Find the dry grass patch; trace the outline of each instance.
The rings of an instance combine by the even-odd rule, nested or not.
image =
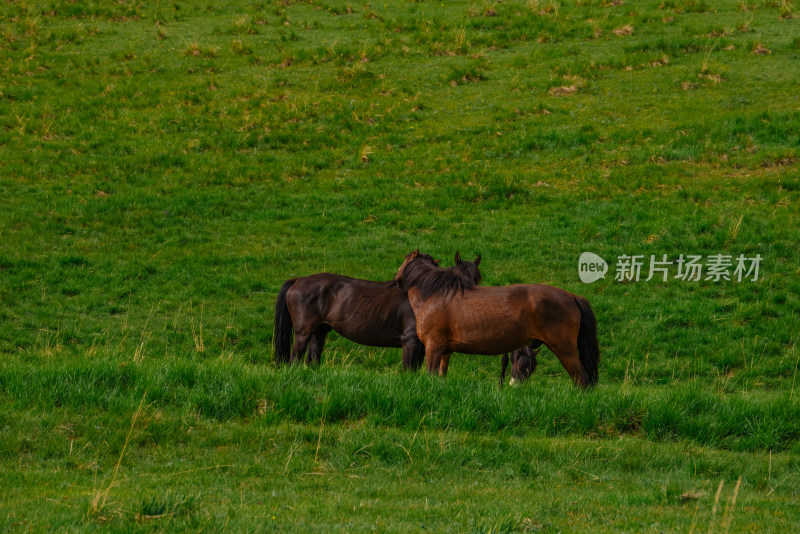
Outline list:
[[[553,87],[549,89],[548,94],[552,96],[564,96],[571,95],[576,93],[580,90],[577,85],[571,85],[565,86]]]
[[[650,66],[656,67],[660,67],[668,65],[670,61],[668,56],[665,55],[660,58],[651,62],[650,61]]]
[[[620,36],[629,36],[633,34],[634,28],[630,25],[625,25],[620,27],[619,27],[612,30],[615,35]]]

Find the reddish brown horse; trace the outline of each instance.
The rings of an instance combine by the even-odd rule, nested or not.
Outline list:
[[[383,347],[402,347],[403,366],[410,369],[419,369],[424,358],[424,348],[416,334],[416,320],[405,290],[401,289],[395,281],[381,282],[362,280],[335,274],[321,273],[286,281],[279,292],[275,312],[275,331],[273,340],[276,363],[296,362],[302,359],[308,349],[306,363],[319,363],[327,334],[333,330],[350,340],[363,345]],[[471,288],[480,282],[479,262],[463,262],[456,252],[456,264],[445,271]],[[416,261],[434,266],[439,262],[429,255],[419,254]]]
[[[415,250],[405,258],[397,273],[396,280],[408,293],[410,303],[417,319],[417,333],[425,347],[427,370],[433,374],[438,369],[441,376],[445,377],[451,353],[494,354],[509,352],[538,340],[542,341],[558,358],[576,385],[587,387],[597,383],[599,352],[596,331],[596,319],[588,302],[583,298],[558,288],[542,284],[499,287],[467,287],[445,270],[419,259],[419,251]]]

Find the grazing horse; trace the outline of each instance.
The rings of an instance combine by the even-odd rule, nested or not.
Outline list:
[[[542,341],[537,341],[528,346],[513,351],[510,356],[510,360],[512,364],[510,386],[517,382],[525,382],[535,370],[538,365],[537,355],[541,349]],[[501,375],[499,384],[502,389],[509,360],[509,354],[505,353],[501,360]]]
[[[597,383],[599,352],[596,331],[596,318],[587,300],[559,288],[541,284],[529,285],[523,284],[500,287],[482,287],[466,284],[445,270],[420,259],[418,249],[407,256],[394,279],[408,292],[409,301],[417,319],[417,333],[425,348],[427,369],[431,373],[439,371],[440,376],[446,376],[450,355],[454,352],[488,355],[509,352],[538,340],[542,341],[558,358],[576,385],[587,387]]]
[[[318,274],[287,280],[280,289],[275,308],[275,331],[273,340],[276,363],[296,362],[302,359],[308,349],[306,363],[319,363],[327,334],[333,329],[348,340],[364,345],[383,347],[402,347],[403,367],[418,370],[424,359],[424,348],[416,334],[416,320],[406,292],[394,280],[385,282],[367,281],[329,273]],[[481,281],[478,262],[463,262],[456,252],[456,264],[446,271],[466,284],[475,285]],[[419,254],[417,260],[435,267],[439,262],[429,255]]]

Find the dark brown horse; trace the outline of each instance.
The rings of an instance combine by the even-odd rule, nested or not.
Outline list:
[[[535,370],[538,365],[537,356],[543,343],[537,340],[530,345],[513,351],[510,356],[510,360],[512,364],[510,386],[517,382],[523,382],[527,380]],[[502,389],[509,360],[509,354],[503,354],[501,361],[501,375],[499,384]]]
[[[280,290],[275,308],[275,329],[273,341],[276,363],[296,362],[302,359],[308,349],[306,363],[319,363],[327,334],[333,330],[350,340],[363,345],[383,347],[402,347],[404,368],[418,369],[424,359],[424,348],[416,334],[416,319],[408,300],[407,292],[394,281],[382,282],[362,280],[335,274],[321,273],[286,281]],[[467,285],[474,286],[480,282],[479,259],[475,262],[463,262],[456,252],[456,264],[447,271]],[[418,261],[435,267],[439,262],[429,255],[418,254]]]
[[[450,355],[454,352],[488,355],[509,352],[539,339],[556,355],[576,385],[587,387],[597,383],[599,352],[596,331],[596,318],[588,302],[583,298],[558,288],[542,284],[499,287],[466,286],[446,271],[419,259],[419,252],[416,250],[406,257],[396,276],[396,280],[408,293],[409,300],[417,319],[417,334],[425,347],[427,370],[433,374],[438,369],[440,376],[446,376]]]

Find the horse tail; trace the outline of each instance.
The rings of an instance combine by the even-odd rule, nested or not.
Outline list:
[[[275,360],[277,364],[285,363],[289,361],[291,351],[293,330],[293,324],[286,300],[286,296],[288,291],[296,281],[296,279],[291,279],[286,281],[280,289],[276,303],[275,312],[273,344],[274,350]]]
[[[588,301],[581,297],[576,297],[576,302],[579,308],[581,316],[578,334],[578,343],[579,359],[589,378],[588,386],[592,386],[596,384],[598,379],[598,367],[600,355],[597,337],[597,327],[595,315]]]

